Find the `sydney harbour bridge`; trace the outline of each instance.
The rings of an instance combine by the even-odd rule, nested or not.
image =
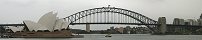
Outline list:
[[[150,18],[136,12],[129,10],[120,8],[110,7],[102,7],[100,8],[95,8],[82,11],[69,16],[64,18],[65,19],[71,22],[70,24],[72,25],[79,24],[124,24],[139,25],[144,25],[146,26],[153,31],[155,31],[155,27],[157,27],[153,24],[157,24],[157,21],[154,20]]]
[[[70,22],[70,25],[75,25],[90,24],[116,24],[131,25],[144,25],[149,28],[152,32],[157,33],[159,33],[161,31],[159,27],[161,25],[163,25],[159,22],[158,21],[160,20],[157,21],[150,18],[146,16],[136,12],[129,10],[121,8],[111,7],[101,7],[99,8],[94,8],[81,11],[71,15],[64,18],[62,19],[66,19],[66,21]],[[24,26],[24,24],[0,24],[0,26]],[[164,24],[167,26],[187,26],[196,27],[200,27],[202,26],[187,25],[178,25],[168,24]]]

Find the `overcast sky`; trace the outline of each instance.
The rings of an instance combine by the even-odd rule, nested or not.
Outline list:
[[[163,16],[167,18],[167,22],[172,24],[173,18],[194,19],[198,19],[200,15],[202,12],[202,0],[0,0],[0,24],[10,23],[8,24],[17,23],[22,23],[23,20],[31,20],[37,22],[40,17],[46,13],[47,13],[51,11],[58,12],[58,17],[62,18],[70,15],[83,10],[94,8],[102,7],[106,7],[108,5],[112,5],[110,6],[115,7],[122,8],[134,11],[144,15],[155,20],[159,19],[157,18]]]

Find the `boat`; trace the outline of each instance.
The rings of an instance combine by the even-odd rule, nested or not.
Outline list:
[[[107,35],[104,36],[106,37],[112,37],[111,34],[107,34]]]

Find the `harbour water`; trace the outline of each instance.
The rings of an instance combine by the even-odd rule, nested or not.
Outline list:
[[[107,34],[81,34],[79,35],[84,35],[84,38],[0,38],[0,40],[201,40],[202,39],[202,35],[157,35],[143,34],[112,34],[112,37],[103,37]]]

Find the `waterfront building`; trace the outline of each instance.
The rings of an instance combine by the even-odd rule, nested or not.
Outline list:
[[[188,25],[199,25],[199,22],[194,19],[187,19],[185,24]]]
[[[172,33],[180,33],[185,31],[187,27],[184,26],[170,26],[168,27],[168,32],[172,32]],[[174,25],[192,25],[192,23],[190,22],[190,20],[184,20],[184,19],[180,19],[180,18],[174,18],[174,20],[173,23]],[[192,20],[192,19],[191,19]]]
[[[202,14],[201,14],[199,19],[202,19]]]
[[[174,25],[178,25],[179,23],[179,18],[174,18],[173,23]]]
[[[202,19],[196,19],[198,20],[194,19],[186,19],[186,20],[178,18],[175,18],[173,22],[174,25],[196,25],[194,26],[202,25]],[[196,29],[192,27],[182,26],[169,26],[168,28],[168,32],[171,33],[185,34],[189,34],[190,31]],[[189,30],[189,31],[188,32],[188,30]]]
[[[29,29],[26,31],[43,31],[44,30],[52,32],[55,30],[58,30],[65,29],[69,26],[68,25],[67,21],[63,21],[66,19],[59,19],[57,16],[56,18],[57,14],[58,13],[53,14],[53,12],[50,12],[46,14],[41,17],[38,22],[34,22],[29,20],[25,20],[22,22],[26,25],[25,29]]]
[[[133,33],[138,34],[145,34],[150,33],[150,30],[146,27],[134,27],[131,29],[131,33],[132,33],[135,34]]]
[[[199,19],[197,20],[200,26],[202,26],[202,19]]]
[[[191,25],[191,23],[187,20],[185,20],[185,25]]]
[[[70,31],[68,26],[69,24],[69,22],[62,18],[63,19],[61,19],[57,17],[56,18],[57,13],[53,14],[53,12],[50,12],[46,14],[41,17],[38,22],[35,22],[28,20],[23,21],[24,25],[25,23],[25,28],[24,26],[23,31],[17,32],[12,33],[11,37],[18,38],[36,38],[40,37],[47,38],[56,38],[61,37],[66,38],[70,37],[68,38],[77,37],[84,37],[82,36],[76,36],[72,35],[71,31]]]
[[[181,25],[185,25],[185,23],[184,19],[179,19],[179,24]]]
[[[176,25],[185,25],[185,23],[184,19],[176,18],[174,18],[173,24]]]

